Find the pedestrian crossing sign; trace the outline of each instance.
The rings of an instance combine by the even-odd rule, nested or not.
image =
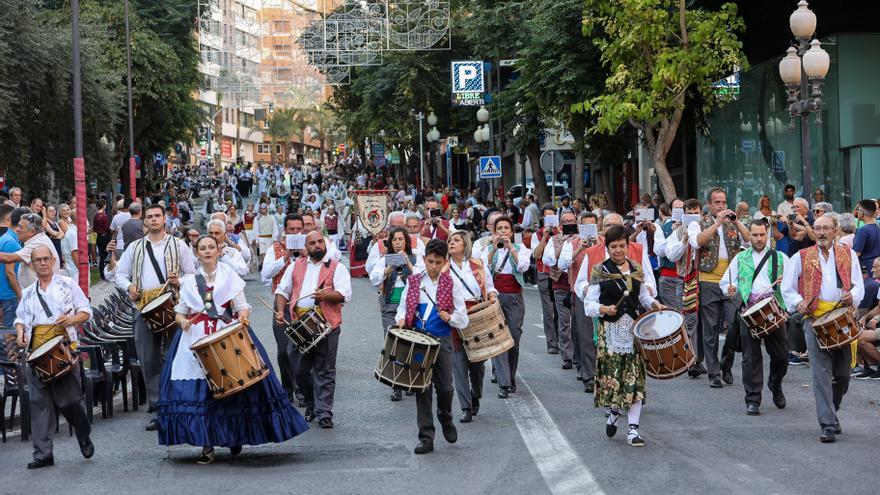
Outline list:
[[[501,178],[502,174],[501,169],[501,157],[496,155],[497,156],[486,156],[480,157],[480,178],[484,179]]]

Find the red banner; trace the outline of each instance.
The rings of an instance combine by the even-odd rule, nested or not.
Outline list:
[[[228,138],[223,138],[221,144],[221,152],[223,157],[231,158],[233,155],[232,151],[233,145],[232,140]]]

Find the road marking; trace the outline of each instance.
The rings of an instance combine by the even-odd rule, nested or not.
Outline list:
[[[590,471],[562,434],[544,406],[537,398],[525,380],[520,375],[517,379],[518,385],[518,394],[512,394],[507,403],[520,434],[551,493],[555,495],[572,494],[582,494],[605,495]]]

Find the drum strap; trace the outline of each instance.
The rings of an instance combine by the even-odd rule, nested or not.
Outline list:
[[[160,282],[160,284],[165,285],[166,279],[162,274],[160,266],[153,252],[152,246],[149,242],[145,240],[144,249],[147,253],[154,270]]]
[[[761,270],[768,260],[773,253],[774,260],[772,272],[773,277],[770,281],[771,283],[775,281],[776,275],[776,260],[775,251],[771,249],[765,255],[761,260],[755,269],[753,275],[752,284],[756,280]]]
[[[39,286],[35,287],[35,292],[40,303],[47,317],[48,318],[52,318],[53,314],[45,300],[41,294],[40,295]]]
[[[229,323],[232,319],[232,304],[228,305],[222,315],[218,314],[216,304],[213,300],[213,290],[208,288],[204,277],[201,273],[197,273],[195,278],[197,286],[197,289],[203,301],[206,314],[213,319],[220,319],[227,323]]]
[[[462,284],[475,300],[479,301],[483,299],[474,293],[467,283],[466,283],[458,272],[451,263],[450,265],[450,269],[455,276],[460,280]]]

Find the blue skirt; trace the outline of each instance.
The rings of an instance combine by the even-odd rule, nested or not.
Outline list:
[[[252,340],[265,363],[269,366],[270,376],[236,394],[217,400],[213,398],[206,380],[171,380],[172,366],[179,345],[182,332],[178,330],[169,348],[160,383],[160,398],[158,402],[159,445],[173,445],[186,444],[205,447],[231,447],[283,442],[307,430],[308,424],[300,413],[294,408],[276,377],[264,348],[252,330],[248,328]],[[189,353],[189,349],[181,350]]]

